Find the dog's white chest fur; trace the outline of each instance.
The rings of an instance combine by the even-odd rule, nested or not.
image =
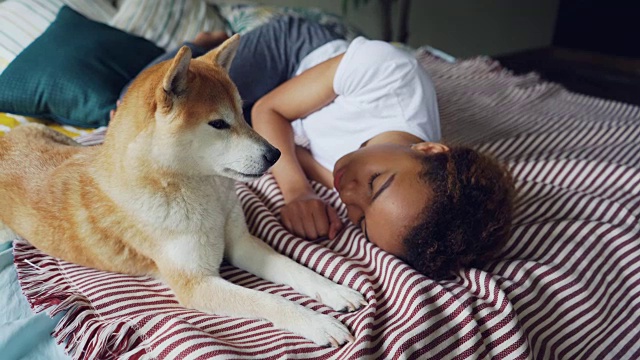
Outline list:
[[[115,195],[116,200],[133,215],[140,224],[152,236],[159,240],[159,248],[151,250],[164,258],[170,259],[174,266],[184,270],[205,270],[212,274],[216,274],[223,257],[225,240],[230,227],[246,227],[243,214],[239,209],[239,204],[235,192],[233,180],[215,176],[180,178],[179,185],[168,182],[163,184],[166,191],[153,192],[149,191],[141,191],[132,196]]]

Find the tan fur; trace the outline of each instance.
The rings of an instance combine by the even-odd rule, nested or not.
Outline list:
[[[103,270],[138,275],[156,275],[167,282],[183,305],[208,312],[270,319],[276,325],[305,336],[320,344],[342,344],[350,338],[348,330],[335,318],[317,313],[276,296],[238,287],[219,277],[218,271],[223,255],[236,265],[269,280],[283,282],[308,295],[321,297],[327,304],[338,309],[354,309],[364,302],[359,293],[325,279],[276,252],[249,233],[234,190],[234,180],[246,181],[261,175],[272,165],[276,150],[248,126],[243,119],[239,94],[225,70],[230,66],[239,38],[234,36],[218,48],[198,59],[192,60],[190,50],[184,46],[172,61],[163,62],[145,71],[133,82],[111,122],[103,146],[81,147],[75,141],[42,125],[31,124],[18,127],[0,140],[0,231],[2,223],[45,253],[78,264]],[[218,130],[207,124],[215,119],[224,119],[229,125],[228,129]]]

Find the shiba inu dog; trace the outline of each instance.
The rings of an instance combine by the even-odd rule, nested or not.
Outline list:
[[[200,58],[191,59],[191,51],[184,46],[172,60],[155,65],[138,76],[129,89],[109,126],[104,143],[94,147],[79,146],[75,141],[44,126],[31,124],[18,127],[0,140],[0,235],[11,238],[13,231],[47,254],[82,265],[108,271],[160,277],[169,285],[184,306],[215,314],[267,319],[276,326],[304,336],[318,344],[338,346],[353,338],[346,326],[333,317],[315,312],[278,296],[237,286],[219,277],[219,268],[224,256],[234,265],[270,281],[287,284],[304,294],[317,298],[337,310],[355,310],[365,303],[360,293],[331,281],[275,251],[249,233],[234,187],[234,181],[248,181],[262,176],[279,158],[280,153],[248,125],[243,118],[239,93],[227,73],[239,42],[237,35]]]

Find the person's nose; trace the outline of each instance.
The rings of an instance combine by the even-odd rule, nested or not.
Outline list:
[[[352,180],[347,183],[343,184],[339,194],[342,201],[347,207],[348,218],[354,223],[358,224],[357,223],[364,212],[364,206],[366,206],[363,195],[364,195],[362,191],[363,189],[356,180]]]
[[[351,204],[359,201],[360,197],[359,191],[360,193],[360,187],[358,184],[357,180],[353,179],[349,181],[344,183],[343,183],[340,189],[339,193],[340,197],[345,204]]]

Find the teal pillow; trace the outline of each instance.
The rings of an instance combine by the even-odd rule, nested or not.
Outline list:
[[[44,33],[20,53],[0,75],[0,112],[5,112],[34,117],[47,118],[62,124],[83,127],[96,127],[106,125],[109,120],[109,111],[114,108],[121,90],[132,79],[152,60],[165,52],[147,39],[132,35],[104,24],[90,20],[65,5],[59,12],[55,20]]]

